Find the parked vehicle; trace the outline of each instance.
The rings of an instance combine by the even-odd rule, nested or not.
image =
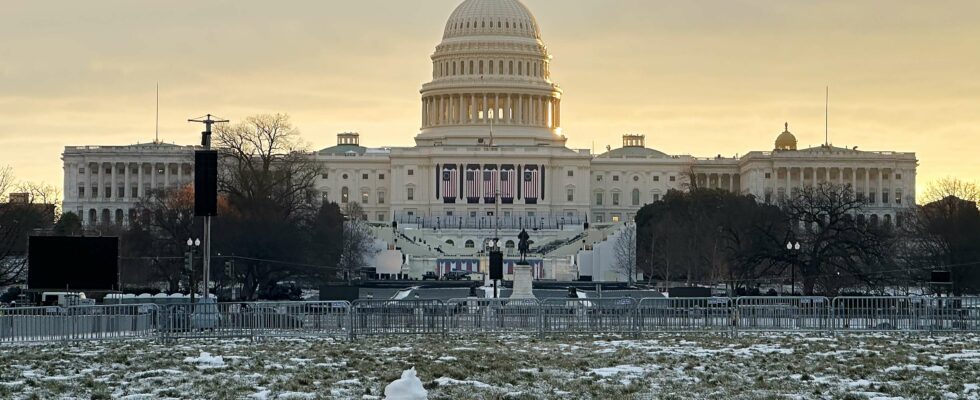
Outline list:
[[[423,275],[422,280],[437,280],[439,279],[438,275],[434,272],[432,271],[428,271]]]
[[[454,281],[465,280],[470,273],[466,271],[450,271],[443,276],[443,280],[452,280]]]
[[[43,292],[41,298],[41,304],[45,306],[54,306],[67,307],[81,305],[93,305],[95,304],[94,300],[87,299],[85,293],[81,292]]]

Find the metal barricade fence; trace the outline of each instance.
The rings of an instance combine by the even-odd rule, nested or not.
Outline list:
[[[54,306],[41,307],[7,308],[0,310],[0,343],[47,342],[76,340],[102,340],[151,337],[157,334],[158,320],[158,307],[152,304],[135,305],[74,306],[65,308]]]
[[[730,332],[733,326],[733,299],[727,298],[644,298],[639,301],[636,312],[637,331],[641,333],[652,332],[686,332],[703,331]]]
[[[102,340],[150,337],[157,334],[158,307],[154,304],[134,305],[125,305],[76,306],[67,308],[69,328],[67,340]]]
[[[240,311],[243,306],[239,303],[200,304],[174,304],[166,306],[161,310],[159,327],[162,339],[229,337],[252,337],[252,332],[247,323],[248,319],[243,317]]]
[[[344,301],[327,301],[323,302],[270,302],[246,303],[240,306],[237,317],[242,319],[240,324],[251,330],[253,335],[261,337],[292,336],[312,336],[345,337],[350,335],[351,303]]]
[[[352,314],[351,337],[354,338],[358,335],[403,334],[446,334],[446,304],[439,300],[355,300],[352,305]]]
[[[735,331],[826,331],[830,329],[831,302],[828,298],[816,296],[792,297],[741,297],[736,299],[735,305],[736,309]]]
[[[925,306],[919,316],[922,322],[930,331],[939,332],[980,332],[980,298],[974,297],[967,298],[963,297],[949,297],[945,298],[926,298]]]
[[[541,330],[540,305],[536,299],[471,299],[450,299],[446,304],[447,320],[447,330],[452,333],[492,333],[504,332],[535,333]]]
[[[895,331],[914,332],[927,330],[928,326],[922,318],[927,314],[928,299],[920,297],[837,297],[832,300],[832,310],[833,320],[832,329],[836,332],[871,331]]]
[[[546,299],[540,302],[539,311],[541,315],[541,333],[630,333],[635,332],[634,316],[637,302],[631,298],[601,298],[599,299]]]

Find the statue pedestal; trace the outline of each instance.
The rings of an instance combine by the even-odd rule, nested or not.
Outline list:
[[[537,298],[533,294],[531,266],[526,261],[515,265],[514,269],[513,284],[513,290],[510,299],[533,299]]]

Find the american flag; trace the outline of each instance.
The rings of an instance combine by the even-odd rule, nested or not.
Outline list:
[[[480,171],[468,168],[465,175],[466,183],[465,185],[466,189],[466,197],[470,199],[476,199],[480,198],[480,181],[478,176]]]
[[[514,199],[516,192],[516,188],[517,178],[514,169],[511,167],[505,167],[500,172],[500,182],[501,198],[508,199]]]
[[[537,199],[539,196],[540,176],[538,167],[530,166],[524,168],[523,177],[522,176],[523,182],[522,186],[524,190],[523,194],[525,199]]]
[[[484,197],[486,202],[489,203],[495,201],[496,193],[498,186],[498,172],[495,167],[491,168],[488,168],[483,171],[483,179]]]
[[[442,176],[442,194],[443,198],[455,199],[457,196],[458,172],[455,166],[447,166],[443,169]]]

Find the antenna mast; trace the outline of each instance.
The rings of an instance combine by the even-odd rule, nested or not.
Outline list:
[[[826,87],[825,108],[825,146],[829,147],[829,90],[829,86]]]
[[[155,136],[155,143],[159,143],[159,84],[157,81],[156,88],[156,103]]]

